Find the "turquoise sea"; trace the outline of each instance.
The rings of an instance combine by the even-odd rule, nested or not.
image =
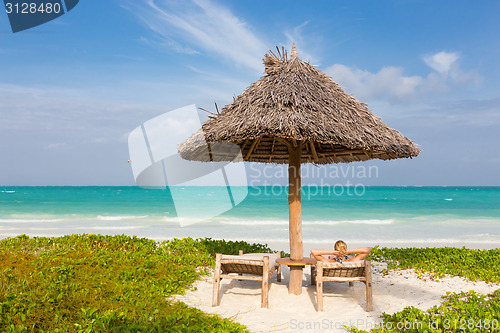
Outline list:
[[[78,233],[123,234],[162,240],[178,237],[211,237],[217,239],[243,240],[266,243],[287,251],[288,241],[288,210],[287,187],[243,187],[249,193],[242,202],[220,215],[201,221],[189,221],[181,226],[177,217],[170,189],[144,189],[137,187],[0,187],[0,238],[11,237],[21,234],[33,236],[55,236]],[[336,239],[345,239],[349,244],[393,246],[463,246],[481,248],[494,248],[500,246],[500,187],[366,187],[360,188],[302,187],[302,212],[304,248],[320,246],[329,248]],[[192,204],[192,212],[203,211],[203,201],[207,198],[216,199],[221,188],[207,187],[192,187],[186,199]]]

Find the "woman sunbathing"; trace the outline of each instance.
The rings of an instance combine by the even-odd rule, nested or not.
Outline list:
[[[311,253],[316,260],[324,262],[350,262],[363,260],[367,257],[370,252],[372,248],[370,247],[365,247],[348,250],[345,242],[339,239],[334,246],[334,250],[330,251],[317,249],[312,249]],[[323,255],[330,255],[330,259],[323,257]]]

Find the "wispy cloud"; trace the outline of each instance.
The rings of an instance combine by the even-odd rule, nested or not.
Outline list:
[[[455,52],[447,52],[443,51],[435,54],[429,55],[423,57],[424,62],[431,68],[435,70],[443,79],[449,80],[456,84],[463,85],[473,84],[476,85],[480,83],[482,79],[480,75],[475,70],[465,71],[460,68],[459,63],[460,55]]]
[[[451,86],[470,85],[476,85],[480,83],[482,77],[475,71],[463,71],[458,64],[459,57],[459,53],[449,53],[445,51],[423,57],[424,62],[433,70],[427,76],[411,75],[405,75],[403,68],[392,66],[384,67],[377,72],[372,72],[339,64],[335,64],[327,69],[326,73],[330,75],[349,92],[361,99],[385,99],[393,101],[403,101],[409,98],[420,96],[423,94],[436,93],[441,93],[449,90]]]
[[[443,51],[438,53],[431,55],[426,56],[423,58],[426,64],[438,72],[445,75],[449,73],[456,65],[457,60],[459,59],[459,55],[456,53],[451,53]]]
[[[62,150],[69,149],[71,148],[69,144],[62,142],[58,142],[56,143],[51,143],[46,145],[45,148],[45,149],[54,150]]]
[[[141,116],[146,118],[161,112],[161,108],[149,105],[131,104],[127,102],[89,98],[86,92],[55,87],[36,87],[5,84],[0,84],[0,131],[35,131],[46,134],[45,138],[57,136],[86,141],[104,137],[110,140],[119,141],[120,136],[134,127]],[[46,147],[50,149],[63,147],[50,141]]]
[[[308,34],[306,38],[304,35],[304,31],[309,24],[309,21],[307,21],[291,29],[283,31],[287,39],[287,48],[291,48],[291,46],[294,42],[296,45],[298,54],[300,58],[306,61],[317,64],[319,59],[311,53],[305,50],[312,50],[316,48],[316,46],[321,44],[317,36],[315,36]]]
[[[208,0],[196,0],[179,2],[168,0],[157,1],[153,0],[143,2],[129,2],[126,7],[131,11],[155,33],[158,40],[149,42],[179,52],[193,54],[201,52],[208,52],[232,61],[236,64],[246,66],[262,72],[261,58],[268,48],[252,30],[248,24],[225,7]]]
[[[349,67],[339,64],[335,64],[327,69],[326,73],[332,76],[334,80],[346,88],[346,90],[352,93],[359,98],[377,98],[381,97],[390,99],[401,100],[415,94],[416,89],[422,84],[423,78],[419,76],[405,76],[401,67],[385,67],[376,73]]]

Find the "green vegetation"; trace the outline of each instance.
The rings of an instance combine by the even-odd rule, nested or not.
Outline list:
[[[404,269],[413,268],[419,273],[425,273],[429,278],[436,279],[445,276],[446,274],[468,278],[473,281],[481,280],[482,281],[500,283],[500,249],[482,250],[459,248],[452,248],[448,247],[442,248],[381,248],[375,247],[372,251],[370,255],[371,260],[384,261],[388,264],[388,269]]]
[[[0,240],[0,332],[215,332],[246,332],[245,327],[229,320],[205,314],[180,302],[168,301],[169,296],[183,293],[201,275],[209,273],[206,268],[213,265],[215,252],[237,254],[239,249],[249,252],[271,252],[267,246],[242,242],[229,242],[206,239],[176,239],[160,243],[148,239],[124,236],[108,236],[84,234],[50,238],[21,236]]]
[[[401,311],[393,314],[382,313],[383,322],[376,328],[369,331],[374,333],[387,332],[500,332],[500,288],[489,295],[479,295],[473,291],[462,293],[452,293],[442,297],[446,299],[440,307],[435,306],[425,311],[412,307],[407,307]],[[381,248],[375,247],[370,255],[371,260],[388,262],[388,269],[416,269],[421,278],[439,279],[447,274],[464,277],[474,281],[500,282],[500,249],[478,250],[462,248]],[[350,332],[367,332],[350,326]]]
[[[208,267],[213,266],[215,253],[238,254],[238,249],[246,252],[273,252],[266,245],[222,240],[184,238],[158,243],[149,239],[124,236],[108,236],[84,234],[51,238],[22,236],[0,240],[0,332],[246,332],[245,327],[230,320],[208,315],[183,303],[170,301],[170,296],[184,293],[201,275],[208,274]],[[500,289],[489,295],[480,295],[473,292],[446,295],[443,305],[423,311],[410,306],[394,314],[382,314],[383,323],[370,332],[500,332]],[[500,282],[500,250],[476,250],[453,248],[381,248],[375,247],[369,259],[388,262],[388,269],[401,269],[414,268],[424,278],[439,279],[447,274],[496,283]],[[351,326],[351,332],[365,332]]]
[[[433,307],[425,311],[420,310],[414,307],[407,307],[400,312],[395,313],[391,315],[385,313],[382,315],[383,323],[378,327],[369,331],[374,333],[391,332],[426,332],[430,333],[445,332],[500,332],[500,289],[487,296],[480,295],[472,291],[458,294],[454,293],[443,296],[447,299],[442,305]],[[358,333],[368,332],[351,327],[349,331]]]

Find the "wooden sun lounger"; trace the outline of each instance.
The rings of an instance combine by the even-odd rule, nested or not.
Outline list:
[[[342,282],[349,282],[349,286],[353,286],[353,282],[357,281],[362,282],[366,285],[366,311],[372,311],[372,289],[371,266],[371,261],[360,261],[341,263],[327,263],[319,261],[316,265],[311,267],[311,284],[316,284],[317,307],[317,311],[323,311],[323,281]]]
[[[280,253],[272,254],[257,253],[251,254],[243,254],[240,249],[240,256],[216,254],[216,262],[214,275],[213,292],[212,306],[218,306],[220,297],[219,298],[220,282],[223,279],[230,279],[245,280],[262,281],[262,288],[261,307],[268,307],[269,280],[277,270],[277,282],[281,281],[281,266],[275,260],[280,257]]]

